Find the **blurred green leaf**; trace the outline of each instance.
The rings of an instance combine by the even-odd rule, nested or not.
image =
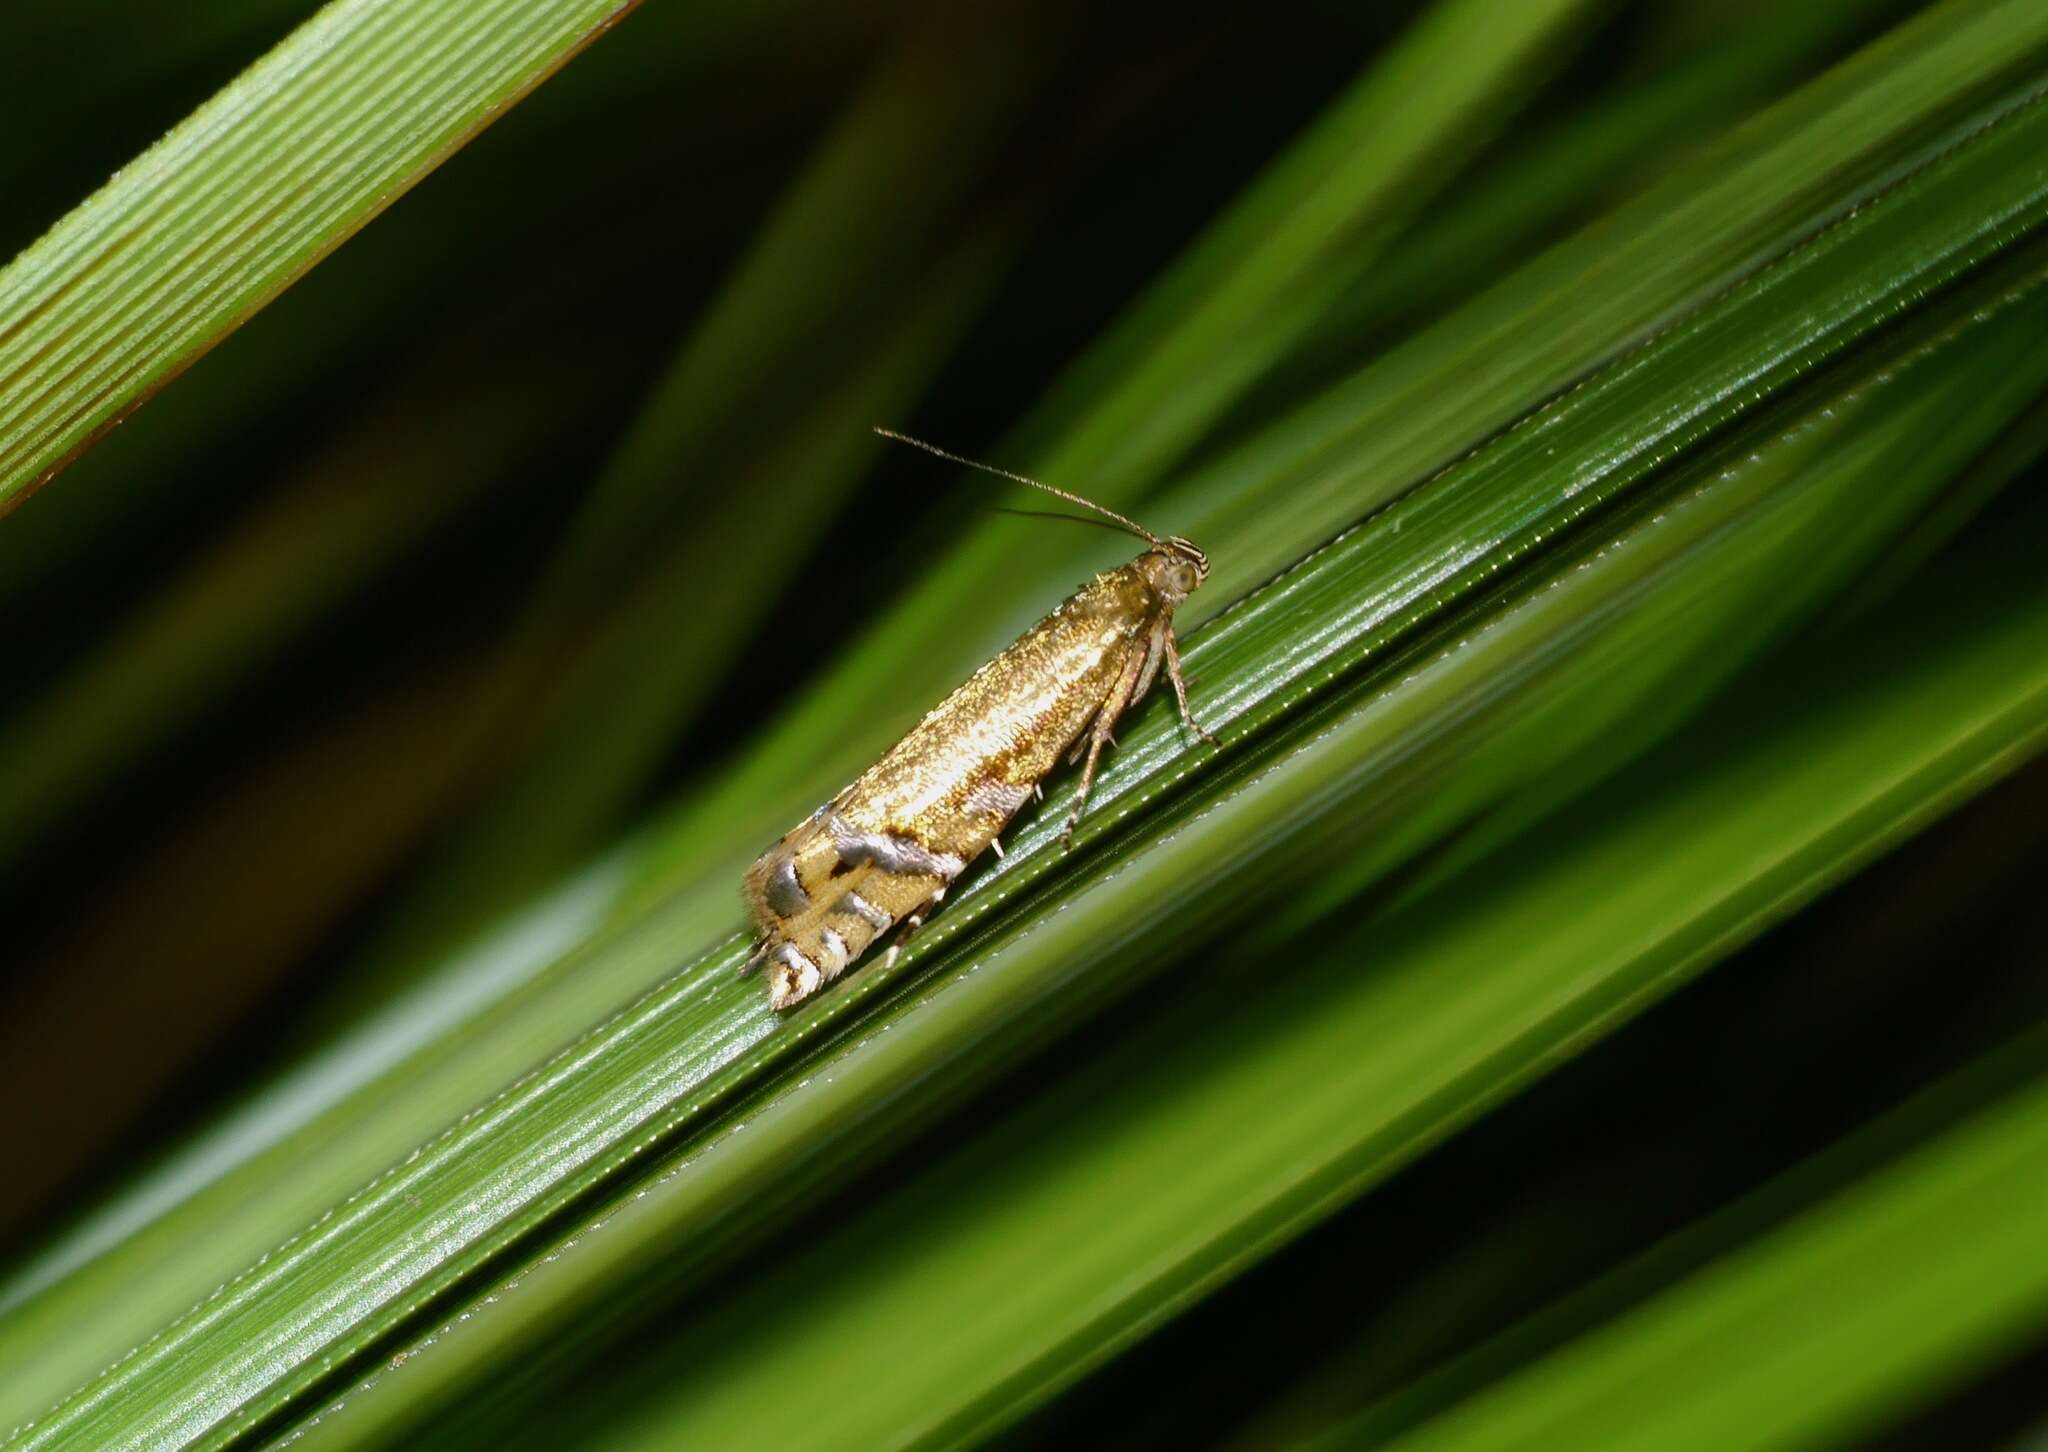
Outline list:
[[[508,368],[464,393],[432,392],[434,414],[422,418],[418,394],[443,361],[403,374],[396,388],[364,409],[322,455],[295,467],[284,488],[176,583],[164,586],[108,643],[0,729],[0,866],[26,852],[57,815],[119,778],[140,754],[191,721],[234,681],[252,675],[304,633],[340,598],[471,507],[487,487],[576,422],[586,422],[607,378],[601,358],[590,360],[572,388],[561,385],[550,362],[530,360],[524,373]],[[403,434],[415,446],[394,463],[389,440]]]
[[[974,13],[932,12],[850,105],[714,307],[662,375],[583,504],[504,659],[506,716],[528,722],[532,744],[414,887],[364,955],[390,971],[541,888],[603,841],[748,639],[776,592],[764,587],[827,534],[877,448],[870,422],[902,412],[944,360],[1045,207],[1047,186],[1009,200],[947,252],[931,239],[958,235],[956,222],[1058,51],[1071,17],[1046,6]],[[763,528],[761,498],[775,498],[778,527]]]
[[[1874,1432],[1886,1416],[1978,1360],[1998,1357],[2037,1326],[2048,1303],[2048,1226],[2036,1212],[2031,1191],[2048,1171],[2048,1084],[2035,1081],[1860,1183],[1715,1261],[1662,1295],[1573,1344],[1566,1353],[1488,1391],[1414,1434],[1383,1442],[1362,1425],[1348,1428],[1329,1445],[1477,1449],[1527,1446],[1533,1438],[1585,1446],[1625,1436],[1672,1448],[1768,1448]],[[1791,1186],[1773,1187],[1719,1218],[1738,1224],[1753,1219]],[[2036,1036],[2002,1057],[2037,1071],[2044,1045]],[[1971,1077],[2012,1076],[2011,1064],[1985,1063]],[[1871,1139],[1895,1138],[1907,1125],[1889,1122],[1872,1127]],[[1727,1233],[1718,1222],[1701,1227],[1694,1239]],[[1916,1105],[1893,1120],[1924,1118],[1927,1106]]]

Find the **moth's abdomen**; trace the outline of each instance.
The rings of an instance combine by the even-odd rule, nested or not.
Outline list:
[[[808,997],[858,959],[890,927],[938,898],[974,855],[934,851],[906,833],[861,829],[828,807],[783,838],[748,870],[743,893],[762,939],[759,953],[767,962],[772,1006],[782,1010]]]

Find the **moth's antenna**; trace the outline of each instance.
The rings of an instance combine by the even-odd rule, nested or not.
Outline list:
[[[1036,488],[1102,515],[1136,536],[1143,538],[1155,546],[1164,548],[1160,538],[1130,518],[1078,495],[1027,476],[970,459],[921,440],[877,425],[873,431],[881,436],[906,444],[948,461]]]
[[[1036,510],[1002,506],[991,506],[992,512],[1026,518],[1044,519],[1081,524],[1120,533],[1125,532],[1122,525],[1105,519],[1048,510]]]

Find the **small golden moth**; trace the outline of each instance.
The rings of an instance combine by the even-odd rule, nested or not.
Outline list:
[[[1001,853],[998,835],[1061,760],[1087,755],[1062,840],[1070,842],[1103,748],[1120,714],[1146,695],[1163,660],[1186,725],[1202,740],[1214,740],[1190,715],[1172,619],[1175,611],[1207,577],[1208,557],[1183,537],[1160,538],[1123,515],[1037,480],[986,466],[883,428],[877,432],[954,462],[1027,484],[1089,509],[1147,542],[1147,549],[1130,563],[1098,575],[970,677],[862,775],[763,854],[744,875],[743,891],[759,940],[746,968],[768,962],[771,1007],[781,1011],[804,1001],[857,960],[886,928],[903,922],[888,962],[961,873],[987,847]]]

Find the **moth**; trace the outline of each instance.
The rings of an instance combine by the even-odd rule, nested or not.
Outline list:
[[[984,848],[1002,852],[998,836],[1056,766],[1086,754],[1076,797],[1061,837],[1069,845],[1104,748],[1120,715],[1145,696],[1163,662],[1186,726],[1201,740],[1215,742],[1189,711],[1173,616],[1209,573],[1207,555],[1184,537],[1160,537],[1117,512],[1035,479],[983,465],[890,430],[881,433],[957,464],[1005,477],[1079,505],[1146,542],[1146,549],[1129,563],[1097,575],[947,696],[865,772],[761,855],[744,876],[743,894],[759,939],[745,968],[768,964],[770,1006],[783,1011],[809,998],[856,961],[891,926],[903,924],[886,960],[893,963],[904,942]]]

